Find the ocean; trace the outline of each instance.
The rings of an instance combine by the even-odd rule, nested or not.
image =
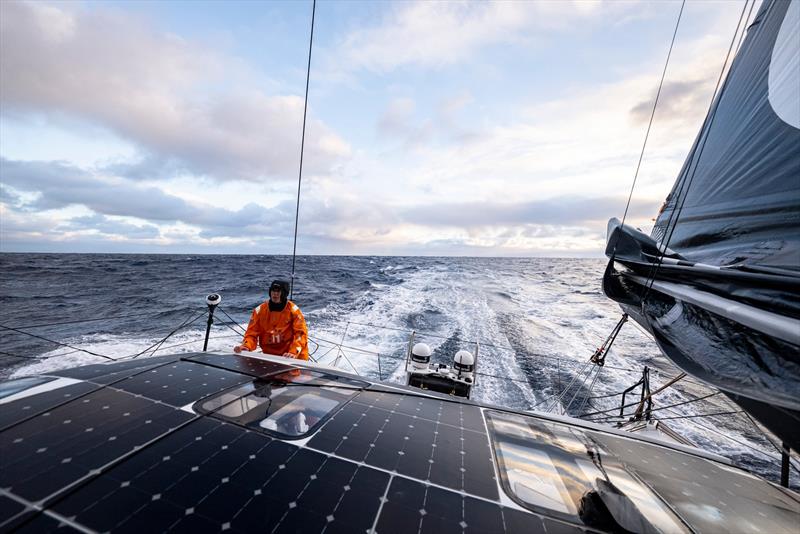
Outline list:
[[[301,308],[308,324],[312,359],[375,379],[404,383],[404,360],[410,340],[428,343],[434,350],[433,361],[449,362],[458,349],[478,350],[478,373],[473,398],[482,402],[519,409],[550,410],[575,416],[620,407],[621,392],[640,380],[643,366],[649,366],[652,391],[681,372],[663,357],[653,341],[631,321],[623,326],[602,368],[588,376],[587,361],[622,316],[618,306],[603,295],[600,285],[606,261],[599,259],[298,256],[293,299]],[[291,256],[195,255],[40,254],[0,254],[0,379],[117,359],[202,350],[207,316],[206,295],[217,292],[223,296],[211,330],[208,351],[228,352],[242,339],[237,330],[246,325],[252,309],[266,298],[266,289],[274,278],[290,278]],[[721,395],[672,407],[714,392],[688,377],[654,397],[656,415],[699,447],[732,459],[733,463],[775,481],[780,477],[776,450],[743,413],[702,417],[698,415],[740,410]],[[590,417],[607,423],[618,410]],[[792,471],[791,486],[800,489],[800,478]]]

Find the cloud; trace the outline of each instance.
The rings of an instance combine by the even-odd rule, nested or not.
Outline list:
[[[694,116],[704,113],[710,104],[710,95],[713,88],[713,80],[709,78],[698,80],[665,81],[659,96],[657,111],[660,120],[680,120],[686,116]],[[629,112],[634,122],[642,124],[649,121],[652,112],[654,97],[637,103]]]
[[[101,175],[61,162],[34,162],[12,161],[0,158],[0,177],[4,183],[18,191],[38,193],[34,200],[28,201],[24,207],[40,210],[51,210],[74,206],[83,206],[100,215],[132,217],[152,222],[163,223],[179,222],[215,230],[215,235],[239,235],[243,232],[263,232],[266,228],[271,232],[288,231],[289,209],[289,203],[269,208],[251,202],[236,210],[221,209],[213,206],[192,203],[151,186],[146,186],[117,178]]]
[[[425,226],[449,226],[465,228],[497,227],[519,225],[580,226],[595,226],[599,222],[605,223],[612,215],[623,210],[627,199],[623,196],[613,197],[589,197],[566,196],[549,199],[513,203],[509,200],[497,201],[430,204],[401,210],[401,216],[404,221],[411,222]],[[635,217],[655,216],[660,203],[656,202],[637,202],[629,212],[629,216]]]
[[[540,2],[433,2],[417,1],[394,4],[378,25],[357,28],[343,38],[332,55],[338,68],[351,71],[362,70],[385,73],[401,67],[412,65],[428,68],[438,68],[471,59],[480,49],[497,44],[527,41],[535,30],[567,29],[574,18],[591,16],[598,12],[599,3],[582,1]],[[605,12],[618,10],[616,6],[607,7]]]
[[[67,232],[88,230],[97,232],[103,234],[123,236],[128,239],[154,239],[160,236],[159,230],[156,226],[148,224],[138,225],[131,224],[126,222],[112,219],[99,214],[73,218],[59,226],[57,230],[62,230]]]
[[[140,147],[144,167],[131,174],[157,179],[167,170],[178,168],[220,180],[255,180],[262,177],[291,178],[297,167],[304,100],[297,95],[269,95],[255,87],[241,61],[170,34],[154,30],[141,18],[102,7],[91,9],[75,4],[48,5],[7,1],[0,3],[0,104],[4,114],[19,116],[44,115],[55,121],[64,116],[75,117],[107,128]],[[350,146],[311,113],[306,140],[306,168],[311,172],[323,172],[350,154]]]

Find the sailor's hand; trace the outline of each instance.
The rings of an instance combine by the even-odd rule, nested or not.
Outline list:
[[[234,352],[238,354],[241,353],[244,348],[242,345],[236,345],[233,349]]]
[[[291,358],[295,358],[298,357],[294,354],[289,352],[285,352],[283,355],[284,357]]]

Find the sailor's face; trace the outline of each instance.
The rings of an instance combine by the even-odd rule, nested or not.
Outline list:
[[[279,289],[270,289],[270,293],[269,291],[271,301],[276,304],[280,303],[281,299],[281,290]]]

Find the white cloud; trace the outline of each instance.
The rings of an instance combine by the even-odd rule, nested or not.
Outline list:
[[[500,1],[478,2],[459,1],[441,2],[417,1],[396,3],[388,10],[379,24],[355,29],[341,40],[329,60],[336,64],[331,70],[357,71],[362,69],[382,73],[410,65],[434,68],[469,60],[483,48],[499,44],[530,42],[538,32],[568,29],[575,18],[602,17],[613,19],[617,13],[629,10],[631,6],[625,3],[606,4],[601,11],[601,2],[577,0],[573,1],[564,0],[547,2],[520,2]]]
[[[159,178],[166,169],[181,169],[222,180],[252,180],[266,176],[290,179],[298,163],[303,100],[297,95],[271,95],[251,86],[242,62],[168,33],[156,31],[143,19],[105,8],[90,9],[71,4],[44,5],[9,1],[0,3],[0,104],[5,115],[23,116],[43,114],[55,121],[66,115],[103,126],[139,147],[144,159],[138,174]],[[322,171],[349,155],[349,145],[332,130],[312,115],[307,136],[306,169]]]

